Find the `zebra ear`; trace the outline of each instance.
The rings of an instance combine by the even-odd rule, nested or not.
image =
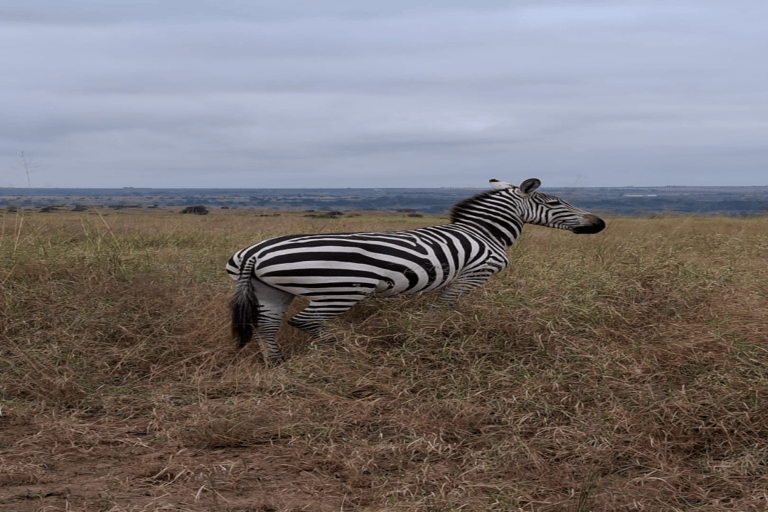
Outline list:
[[[529,195],[533,192],[540,187],[541,183],[540,180],[533,178],[524,181],[520,186],[521,191],[525,194]]]
[[[493,179],[489,180],[491,185],[494,190],[501,190],[509,188],[513,188],[515,187],[511,184],[504,182],[502,182],[496,179]]]

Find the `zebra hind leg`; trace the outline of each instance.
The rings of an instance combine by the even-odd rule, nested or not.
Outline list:
[[[268,364],[277,364],[283,361],[285,357],[278,344],[276,336],[286,310],[294,297],[292,294],[269,286],[259,281],[254,280],[255,293],[258,300],[258,315],[257,332],[262,352]]]

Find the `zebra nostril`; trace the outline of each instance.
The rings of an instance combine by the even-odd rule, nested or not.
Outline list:
[[[583,217],[591,223],[575,227],[572,231],[577,234],[594,234],[599,232],[603,230],[606,226],[604,221],[600,218],[592,214],[588,214]]]

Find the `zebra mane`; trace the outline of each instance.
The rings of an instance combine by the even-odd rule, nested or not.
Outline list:
[[[461,200],[452,206],[449,212],[449,217],[451,224],[461,220],[464,213],[473,210],[475,206],[484,203],[486,199],[492,197],[500,192],[500,190],[489,190]]]
[[[480,193],[458,202],[450,209],[450,223],[455,224],[468,224],[476,226],[486,231],[493,237],[506,246],[511,245],[519,234],[523,221],[516,222],[509,214],[489,218],[488,213],[498,208],[498,203],[494,209],[489,200],[510,189],[506,188],[499,190],[492,190]],[[478,212],[486,212],[478,215]]]

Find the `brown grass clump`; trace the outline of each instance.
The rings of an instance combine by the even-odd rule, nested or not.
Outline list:
[[[0,509],[26,511],[308,511],[493,510],[550,511],[755,511],[768,509],[768,350],[766,258],[768,251],[768,219],[695,218],[609,219],[605,232],[587,237],[530,226],[510,253],[512,267],[448,311],[430,312],[431,296],[367,300],[334,323],[336,344],[310,343],[304,334],[285,327],[279,337],[292,357],[279,368],[266,368],[255,344],[237,353],[229,336],[227,305],[231,284],[222,267],[232,252],[261,238],[285,233],[399,229],[438,223],[442,219],[373,214],[334,219],[312,219],[293,214],[262,218],[245,211],[219,211],[206,216],[183,216],[158,210],[106,214],[95,211],[4,215],[0,239]]]

